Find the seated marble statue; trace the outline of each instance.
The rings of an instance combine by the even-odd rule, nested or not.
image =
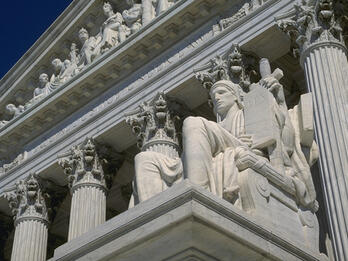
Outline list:
[[[183,141],[184,155],[183,160],[185,176],[193,183],[201,186],[209,190],[214,194],[224,198],[233,199],[238,195],[239,187],[237,181],[237,176],[238,170],[235,164],[234,159],[235,149],[239,147],[249,147],[253,144],[251,137],[245,134],[243,107],[240,97],[239,91],[239,86],[230,81],[222,80],[215,83],[210,90],[210,95],[214,106],[214,110],[221,119],[218,123],[207,120],[201,117],[189,117],[184,121],[183,130]],[[221,164],[221,159],[226,159],[222,162],[227,164]]]
[[[94,37],[90,37],[88,32],[85,28],[81,28],[79,31],[79,38],[82,45],[79,56],[77,67],[77,71],[82,71],[83,67],[91,63],[100,53],[100,47],[99,47],[97,39]]]
[[[183,130],[183,161],[184,175],[193,183],[201,186],[212,192],[212,193],[233,203],[239,199],[238,169],[236,165],[236,152],[241,149],[250,151],[256,155],[256,157],[261,157],[262,153],[256,148],[251,135],[246,135],[244,108],[240,94],[240,88],[238,85],[226,80],[220,80],[214,84],[210,90],[210,95],[213,103],[214,109],[218,116],[218,122],[209,121],[201,117],[189,117],[184,121]],[[272,106],[274,121],[278,126],[279,138],[278,142],[281,148],[280,156],[286,170],[283,174],[288,175],[291,177],[297,190],[297,196],[303,205],[308,206],[315,203],[315,192],[308,165],[303,158],[301,149],[296,146],[295,133],[285,103],[280,94],[279,98],[276,93],[273,99]],[[273,93],[276,90],[280,90],[281,86],[277,80],[270,76],[262,81],[263,87]]]
[[[104,52],[121,42],[123,42],[130,33],[129,29],[123,24],[123,17],[119,12],[115,13],[114,12],[110,3],[105,1],[103,8],[104,14],[107,18],[102,25],[100,31],[101,40],[100,44],[101,51]]]
[[[125,22],[130,29],[132,34],[133,33],[134,33],[141,29],[142,23],[141,25],[142,13],[142,7],[141,3],[135,3],[135,1],[133,0],[127,0],[127,3],[131,6],[133,6],[130,9],[126,10],[123,11],[122,15]]]

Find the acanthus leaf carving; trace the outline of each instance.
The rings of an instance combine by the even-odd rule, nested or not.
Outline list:
[[[256,82],[258,75],[257,70],[258,58],[251,54],[243,52],[238,44],[232,44],[232,46],[225,54],[221,55],[217,55],[215,58],[211,59],[209,63],[203,67],[196,69],[195,72],[196,77],[202,84],[208,91],[214,83],[221,80],[228,80],[240,86],[243,92],[247,92],[252,82]]]
[[[137,145],[142,151],[151,150],[157,145],[164,144],[171,146],[179,154],[181,150],[181,127],[183,118],[189,114],[189,110],[181,103],[176,100],[168,98],[163,92],[159,92],[150,102],[144,102],[139,105],[138,109],[127,114],[126,122],[132,127],[132,131],[137,137]]]
[[[344,13],[334,12],[335,8],[335,2],[332,0],[321,0],[315,1],[303,0],[297,2],[289,13],[277,17],[276,20],[278,27],[289,36],[291,43],[294,56],[297,57],[310,46],[317,43],[330,41],[344,44],[343,31],[341,24],[344,25],[344,21],[346,21],[347,17]]]
[[[83,143],[72,147],[68,153],[58,156],[59,158],[58,164],[62,167],[68,179],[69,188],[73,190],[76,187],[80,185],[86,185],[97,186],[105,189],[111,186],[112,179],[112,175],[116,173],[117,169],[124,159],[121,154],[114,152],[111,148],[104,145],[97,145],[93,138],[86,138]]]
[[[12,213],[16,222],[18,222],[22,219],[34,219],[36,218],[48,222],[48,203],[50,196],[42,190],[42,186],[39,182],[35,174],[30,174],[27,178],[16,182],[14,190],[4,193],[4,197],[8,200]]]

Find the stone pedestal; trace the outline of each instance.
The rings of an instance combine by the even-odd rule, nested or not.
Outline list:
[[[348,112],[347,108],[348,104],[348,82],[347,78],[348,72],[348,66],[346,53],[346,49],[343,45],[333,42],[322,42],[309,48],[302,54],[302,61],[306,77],[308,90],[313,93],[313,99],[315,123],[316,139],[320,149],[320,155],[319,159],[322,178],[322,184],[326,203],[330,229],[332,233],[333,241],[339,260],[348,260],[348,238],[347,234],[348,228],[348,177],[347,173],[348,167],[348,131],[347,118]]]
[[[47,248],[48,232],[47,221],[38,219],[25,219],[17,222],[16,226],[15,231],[14,241],[12,250],[11,261],[45,261],[46,259]]]
[[[276,227],[263,222],[260,218],[251,216],[228,202],[215,196],[199,186],[193,185],[186,180],[175,185],[161,193],[108,221],[80,237],[57,248],[51,261],[60,260],[119,260],[126,261],[149,260],[153,261],[168,260],[213,260],[230,261],[231,259],[239,261],[246,260],[284,260],[288,261],[297,260],[328,260],[316,251],[306,246],[306,242],[294,241]],[[292,226],[286,227],[291,232]]]

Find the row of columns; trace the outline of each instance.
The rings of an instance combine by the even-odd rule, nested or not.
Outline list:
[[[110,182],[111,177],[104,173],[104,169],[111,169],[115,171],[116,165],[111,168],[107,164],[109,163],[105,157],[99,153],[96,144],[93,139],[87,138],[83,143],[72,148],[67,154],[60,156],[59,164],[67,175],[72,199],[69,224],[68,241],[73,239],[92,229],[106,221],[106,195]],[[44,187],[44,184],[38,176],[31,174],[29,177],[16,183],[15,189],[4,194],[9,203],[14,219],[15,231],[11,257],[11,261],[45,261],[47,253],[48,232],[49,222],[49,196]],[[122,157],[118,157],[119,164]]]

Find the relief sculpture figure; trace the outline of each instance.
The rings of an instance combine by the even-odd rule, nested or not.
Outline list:
[[[123,19],[122,15],[118,12],[114,13],[114,12],[110,3],[109,2],[105,2],[103,6],[103,10],[105,15],[107,18],[102,25],[100,31],[101,38],[101,43],[99,44],[102,52],[104,52],[108,50],[112,47],[125,40],[127,35],[129,35],[129,29],[125,26],[121,23],[123,23]]]
[[[123,11],[122,15],[124,19],[125,22],[130,29],[132,34],[133,33],[134,33],[141,29],[142,23],[141,25],[142,13],[142,5],[139,3],[135,3],[135,1],[133,0],[127,0],[127,3],[131,6],[133,6],[130,9],[126,10]]]

